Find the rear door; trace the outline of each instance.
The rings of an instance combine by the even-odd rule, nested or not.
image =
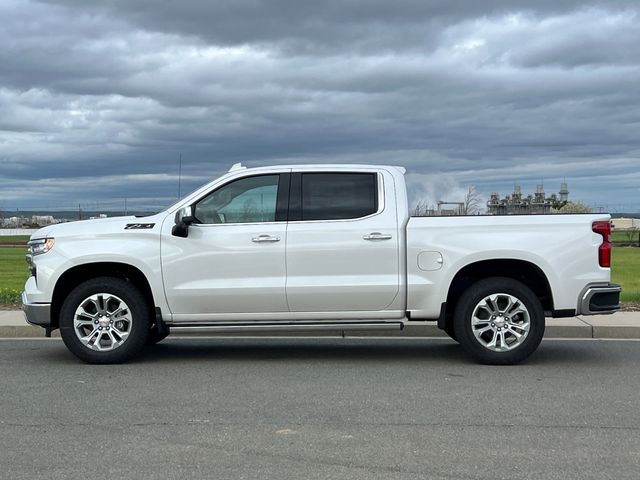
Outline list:
[[[385,202],[386,197],[395,199],[393,180],[378,171],[356,171],[292,172],[286,257],[287,275],[286,291],[290,312],[303,312],[380,311],[389,306],[398,294],[400,278],[398,225],[394,201]]]

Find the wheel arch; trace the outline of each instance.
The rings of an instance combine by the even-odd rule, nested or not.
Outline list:
[[[54,329],[59,327],[59,317],[62,306],[66,298],[71,291],[83,282],[90,279],[98,277],[113,277],[122,279],[128,281],[139,289],[147,301],[150,309],[153,310],[155,304],[151,287],[147,278],[141,270],[134,266],[126,263],[116,262],[93,262],[75,266],[69,269],[62,274],[57,281],[53,291],[51,307],[51,327]]]
[[[529,287],[540,301],[545,312],[554,312],[554,305],[552,291],[548,278],[538,266],[526,260],[514,259],[494,259],[478,261],[467,265],[460,269],[453,278],[448,290],[446,302],[443,306],[438,322],[438,326],[443,329],[452,328],[453,324],[453,315],[458,301],[464,292],[477,281],[493,277],[502,277],[514,279]]]

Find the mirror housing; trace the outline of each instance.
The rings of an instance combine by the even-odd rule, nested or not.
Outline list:
[[[193,214],[193,207],[189,206],[182,209],[177,212],[175,218],[175,223],[176,223],[172,229],[172,235],[175,236],[184,238],[188,237],[188,231],[189,225],[193,224],[196,220]]]
[[[175,215],[175,224],[177,224],[181,222],[184,217],[194,216],[194,208],[191,204],[190,206],[184,207],[177,211]]]

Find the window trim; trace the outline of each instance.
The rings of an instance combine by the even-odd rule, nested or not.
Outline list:
[[[233,178],[209,191],[196,199],[190,204],[195,216],[196,210],[196,205],[206,197],[234,182],[250,178],[269,176],[278,176],[278,180],[276,196],[276,207],[274,221],[260,222],[240,222],[218,223],[195,223],[191,226],[200,227],[217,227],[231,225],[262,225],[286,223],[288,219],[288,203],[291,179],[291,172],[266,172],[254,175],[246,175]]]
[[[364,220],[381,214],[385,210],[384,177],[380,171],[340,171],[328,170],[308,171],[304,171],[292,172],[291,177],[289,204],[289,218],[288,223],[316,223],[339,222],[350,222]],[[365,216],[343,219],[305,220],[301,219],[302,213],[302,175],[307,174],[374,174],[376,179],[377,187],[377,210],[374,212]]]

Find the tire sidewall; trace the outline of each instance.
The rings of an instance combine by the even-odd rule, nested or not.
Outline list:
[[[150,327],[149,307],[144,297],[134,285],[125,280],[112,277],[101,277],[88,280],[75,287],[65,300],[61,309],[59,322],[61,336],[68,349],[79,358],[87,363],[104,364],[121,363],[128,360],[139,352],[146,343]],[[132,319],[131,330],[125,342],[114,350],[101,352],[92,350],[85,346],[77,337],[74,327],[74,318],[77,308],[86,298],[98,293],[108,293],[117,296],[126,303],[130,310]]]
[[[454,315],[454,329],[458,340],[465,350],[480,362],[488,364],[505,365],[517,363],[526,359],[537,349],[544,335],[545,323],[544,311],[538,298],[527,286],[514,279],[499,277],[494,277],[477,282],[467,289],[460,299],[456,307]],[[510,351],[502,352],[493,351],[480,344],[472,331],[471,320],[476,305],[485,297],[496,293],[507,293],[519,299],[527,308],[530,318],[530,328],[527,336],[520,346]]]

